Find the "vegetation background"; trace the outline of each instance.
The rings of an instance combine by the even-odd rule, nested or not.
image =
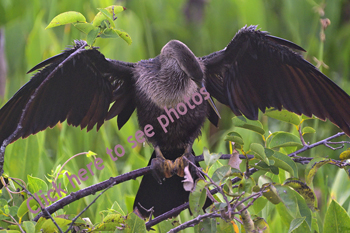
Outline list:
[[[0,90],[5,90],[4,96],[0,96],[0,107],[24,84],[30,79],[31,74],[25,74],[28,70],[41,61],[59,53],[76,39],[85,39],[85,35],[73,27],[67,26],[44,30],[54,16],[67,11],[79,11],[91,22],[98,9],[115,4],[125,6],[127,10],[118,15],[116,22],[117,28],[128,32],[134,42],[129,47],[122,39],[98,39],[96,45],[106,57],[129,62],[135,62],[158,55],[162,47],[171,39],[177,39],[186,43],[197,56],[202,56],[224,48],[239,29],[246,25],[257,25],[261,30],[268,31],[272,34],[292,41],[300,45],[308,51],[304,55],[307,60],[316,65],[316,59],[325,63],[328,68],[321,67],[322,71],[348,93],[350,92],[350,0],[228,0],[224,1],[204,0],[133,0],[123,1],[101,0],[50,0],[0,0],[0,27],[4,36],[4,47],[0,47],[0,62],[6,62],[8,69],[0,68]],[[134,135],[138,128],[135,115],[119,132],[116,119],[106,122],[99,132],[94,129],[90,132],[71,127],[64,123],[26,139],[21,139],[7,147],[5,157],[5,173],[12,177],[16,177],[27,181],[28,174],[45,180],[59,164],[63,163],[75,154],[90,150],[95,152],[103,159],[105,167],[102,171],[95,170],[95,175],[91,176],[76,189],[62,179],[70,192],[100,182],[114,176],[146,166],[153,148],[147,145],[139,145],[133,150],[127,140],[127,136]],[[322,222],[327,206],[331,198],[336,199],[350,214],[350,184],[346,172],[330,166],[324,166],[318,172],[314,181],[315,191],[319,201],[318,220]],[[141,178],[123,183],[107,191],[84,215],[94,222],[102,220],[99,211],[109,209],[116,201],[126,213],[132,212],[132,204]],[[196,141],[194,149],[197,154],[201,154],[204,146],[215,152],[228,153],[228,145],[222,138],[233,129],[230,122],[233,115],[227,107],[219,105],[222,117],[218,130],[206,123],[201,137]],[[272,232],[287,232],[289,223],[279,217],[274,206],[268,203],[258,214],[266,219]],[[316,134],[306,137],[306,141],[314,142],[329,136],[339,130],[330,123],[315,120],[310,124],[317,129]],[[292,126],[266,117],[262,115],[261,120],[265,128],[272,132],[279,130],[296,131]],[[65,169],[76,175],[80,169],[93,160],[84,156],[80,156],[67,163]],[[337,158],[341,151],[334,152],[326,147],[318,147],[303,154],[303,156],[319,156]],[[117,144],[121,144],[126,150],[126,155],[114,162],[106,155],[106,147],[112,148]],[[95,197],[91,196],[65,207],[65,212],[73,214],[79,213]],[[324,43],[320,40],[321,18],[330,18],[331,24],[325,31],[326,39]],[[241,129],[234,129],[251,142],[262,141],[255,134]],[[180,223],[189,218],[188,210],[179,217]],[[5,85],[1,85],[3,77],[7,77]],[[301,172],[306,167],[300,165]]]

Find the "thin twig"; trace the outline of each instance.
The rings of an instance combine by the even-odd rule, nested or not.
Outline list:
[[[182,211],[188,208],[189,208],[189,202],[187,202],[173,209],[154,218],[146,222],[146,229],[151,229],[151,227],[173,216],[178,214]],[[242,179],[238,177],[234,177],[236,178],[231,179],[232,184],[234,184],[240,181]],[[252,174],[258,171],[259,170],[255,168],[251,168],[250,170],[249,168],[249,173]],[[210,192],[212,195],[217,193],[220,190],[217,188],[213,189]],[[221,188],[225,185],[223,184]]]
[[[252,198],[253,198],[254,201],[259,197],[263,195],[262,193],[264,192],[265,188],[264,186],[261,190],[261,191],[258,192],[247,197],[240,201],[235,204],[235,207],[239,206],[248,200]],[[246,208],[248,208],[250,205],[248,207],[248,204]],[[243,208],[242,210],[244,210]]]
[[[22,228],[21,226],[12,215],[9,214],[10,218],[15,222],[15,225],[17,225],[22,233],[26,233],[25,232]]]
[[[211,213],[209,213],[202,215],[200,215],[193,219],[178,226],[174,228],[167,232],[170,233],[175,233],[180,231],[181,230],[185,229],[189,227],[194,227],[192,226],[196,225],[202,220],[206,218],[212,218],[221,217],[221,214],[219,214],[215,212]]]
[[[211,213],[207,213],[202,215],[197,216],[197,217],[178,226],[169,231],[168,233],[175,233],[180,231],[189,227],[192,227],[200,223],[201,220],[208,218],[215,218],[219,217],[222,218],[223,214],[218,214],[218,211],[221,211],[219,210],[216,211]],[[246,201],[250,199],[254,199],[252,201],[248,203],[248,205],[241,208],[238,212],[234,212],[231,210],[227,210],[224,214],[229,216],[238,214],[240,215],[245,211],[254,203],[256,199],[260,197],[265,189],[266,188],[262,188],[258,193],[255,193],[246,198],[245,198],[238,203],[238,205],[241,205]],[[240,220],[239,223],[243,224]],[[228,218],[231,219],[231,217]]]
[[[335,138],[345,135],[345,133],[344,132],[340,132],[336,134],[327,138],[317,142],[310,145],[306,145],[302,148],[288,155],[288,156],[293,157],[297,155],[298,154],[315,147],[319,145],[324,145],[328,143],[329,143],[329,141]]]
[[[18,182],[16,180],[12,179],[16,184],[17,182],[17,186],[18,185],[29,195],[38,203],[43,213],[44,211],[45,215],[49,217],[55,225],[59,231],[61,233],[63,233],[62,229],[61,229],[51,215],[47,210],[46,208],[42,207],[41,202],[40,204],[40,200],[37,200],[35,196],[28,190]]]
[[[65,233],[68,233],[73,226],[75,221],[90,207],[93,203],[95,203],[98,198],[105,192],[115,185],[114,182],[112,183],[97,196],[90,204],[81,211],[78,215],[73,218],[71,223],[69,227]],[[113,180],[113,178],[109,178],[112,180]]]
[[[227,198],[227,197],[220,186],[215,183],[211,178],[211,177],[204,172],[203,172],[201,168],[196,166],[196,165],[184,156],[185,160],[191,164],[195,169],[201,173],[210,180],[210,181],[218,190],[222,195],[226,203],[228,208],[229,214],[230,216],[231,210],[231,206]]]
[[[298,130],[301,141],[303,146],[308,146],[308,145],[305,141],[303,137],[302,130],[300,129],[303,129],[299,126]]]
[[[60,173],[67,163],[70,161],[74,158],[80,155],[86,154],[85,155],[89,153],[87,152],[83,152],[76,154],[71,157],[66,161],[65,162],[61,167],[56,176],[54,180],[55,184],[57,180],[60,174]]]

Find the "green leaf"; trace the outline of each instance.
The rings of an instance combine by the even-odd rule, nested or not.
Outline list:
[[[190,193],[189,199],[189,203],[190,209],[193,215],[196,217],[200,214],[205,203],[207,195],[206,193],[206,189],[205,188],[206,184],[204,180],[198,180],[196,183],[195,189],[194,191]]]
[[[0,208],[4,207],[4,206],[8,205],[8,203],[6,199],[2,198],[0,198]]]
[[[92,46],[94,44],[95,40],[97,37],[100,31],[100,29],[99,28],[95,28],[93,29],[88,33],[87,37],[87,41],[88,45]]]
[[[42,180],[40,178],[29,176],[31,175],[27,175],[28,185],[28,190],[33,194],[37,193],[40,190],[44,193],[48,191],[48,187],[46,183]]]
[[[298,201],[296,196],[295,195],[295,191],[288,187],[284,186],[277,185],[275,186],[278,194],[281,200],[285,206],[288,212],[293,218],[297,218],[298,216],[299,211],[298,210]]]
[[[290,227],[288,233],[291,233],[292,232],[300,226],[304,221],[306,217],[300,217],[302,218],[297,218],[293,219],[290,225]]]
[[[221,183],[224,178],[229,176],[231,172],[231,167],[228,165],[220,167],[214,171],[212,178],[215,183],[220,184],[221,184]]]
[[[206,166],[209,168],[221,157],[222,153],[210,153],[208,149],[207,148],[203,148],[203,155]]]
[[[250,130],[258,133],[262,135],[264,135],[265,131],[263,128],[262,124],[258,121],[249,120],[246,118],[242,116],[237,116],[232,119],[234,126]]]
[[[253,189],[253,188],[256,184],[253,178],[251,177],[246,178],[244,175],[243,178],[242,178],[238,187],[238,192],[241,194],[243,192],[248,195],[252,193]]]
[[[18,206],[11,206],[9,209],[9,214],[12,216],[16,216],[19,208]]]
[[[315,133],[316,131],[314,128],[310,127],[305,127],[302,129],[302,133],[303,135],[306,134],[311,133]]]
[[[311,118],[307,116],[306,117],[303,113],[301,116],[301,118],[304,120],[308,120],[315,119],[319,119],[317,117],[313,116]]]
[[[332,201],[327,210],[324,222],[324,227],[323,232],[333,232],[335,233],[350,232],[350,218],[349,216],[343,207],[338,204],[335,200],[332,200]]]
[[[282,147],[298,146],[301,147],[302,145],[300,141],[300,138],[291,133],[279,131],[274,133],[268,138],[267,143],[268,147],[272,149],[276,149]]]
[[[121,30],[113,29],[119,36],[120,37],[129,45],[132,43],[132,39],[131,38],[128,34],[128,33],[120,31]]]
[[[217,227],[216,225],[217,231],[219,233],[239,233],[239,232],[237,225],[233,222],[235,221],[229,222],[231,221],[226,221],[221,218],[217,218]],[[236,232],[235,230],[236,228]]]
[[[297,200],[298,200],[298,204],[299,212],[301,217],[305,217],[305,222],[299,227],[299,231],[301,229],[304,229],[306,231],[311,231],[312,227],[312,213],[305,200],[300,194],[296,194]]]
[[[105,19],[107,19],[111,26],[111,27],[115,27],[114,21],[113,19],[113,15],[106,9],[101,8],[97,8],[105,17]],[[95,25],[93,26],[97,26],[99,25]]]
[[[43,228],[41,228],[44,223],[45,223],[47,219],[46,219],[42,217],[40,217],[35,226],[35,232],[41,232],[41,229]]]
[[[268,148],[264,148],[265,153],[267,157],[267,158],[271,158],[271,156],[273,156],[275,152],[274,150]]]
[[[104,9],[107,9],[112,15],[113,13],[113,9],[114,11],[115,16],[116,14],[121,13],[121,12],[126,10],[126,8],[122,6],[116,5],[111,5],[113,6],[109,6]]]
[[[21,204],[18,209],[17,211],[17,215],[20,219],[21,218],[29,211],[27,204],[27,200],[29,199],[25,199]],[[32,198],[29,202],[29,207],[30,205],[31,210],[36,211],[39,207],[40,209],[39,203],[37,202],[33,199]]]
[[[307,166],[306,171],[310,170],[309,171],[309,172],[305,174],[307,174],[306,183],[307,185],[311,186],[312,184],[313,179],[318,169],[322,166],[331,162],[331,159],[318,158],[314,158],[316,159],[311,160]]]
[[[216,219],[210,218],[204,218],[198,225],[198,231],[195,232],[208,233],[216,233],[217,231],[217,224]]]
[[[114,14],[117,14],[125,10],[126,8],[117,5],[113,5],[103,9],[99,8],[97,9],[100,11],[94,18],[92,24],[97,27],[101,25],[102,21],[107,20],[108,20],[114,28],[113,16],[113,11],[114,9]]]
[[[54,223],[53,223],[51,219],[47,219],[41,226],[41,228],[39,228],[43,231],[41,232],[50,233],[58,232],[58,230]],[[71,220],[69,220],[62,218],[54,217],[55,222],[57,223],[60,228],[64,228],[69,224],[71,223]]]
[[[148,232],[146,230],[145,222],[139,217],[134,213],[130,213],[127,217],[126,221],[125,222],[125,228],[123,229],[117,229],[113,232],[118,233],[132,233],[137,232],[144,233]]]
[[[103,38],[119,38],[119,34],[115,31],[117,30],[110,28],[105,29],[101,34],[100,37]]]
[[[86,20],[84,16],[81,13],[73,11],[69,11],[60,14],[53,18],[52,20],[46,28],[46,29],[71,23],[77,23],[82,22],[82,23],[86,22]]]
[[[244,144],[244,142],[241,135],[236,132],[231,132],[227,134],[224,139],[226,141],[230,141],[235,143],[235,147],[237,148],[241,148]]]
[[[298,179],[294,178],[288,178],[283,184],[291,187],[301,195],[305,200],[309,208],[314,211],[316,208],[317,210],[317,202],[316,197],[312,189],[309,187],[303,182]]]
[[[265,198],[259,198],[254,201],[254,205],[250,206],[253,208],[255,214],[259,214],[264,209],[268,202],[269,201]]]
[[[265,148],[260,144],[256,143],[252,143],[250,146],[250,150],[254,153],[256,157],[264,162],[269,166],[270,164],[265,152]]]
[[[114,231],[117,227],[121,227],[125,225],[125,221],[122,215],[118,214],[110,214],[105,217],[104,217],[103,221],[92,231]]]
[[[298,169],[296,164],[290,157],[279,152],[275,152],[274,154],[270,159],[275,161],[274,167],[275,166],[276,166],[284,170],[285,170],[291,174],[291,176],[296,177],[298,176]]]
[[[241,171],[235,169],[228,165],[227,165],[219,167],[217,170],[215,170],[213,174],[212,179],[215,183],[220,184],[222,183],[224,178],[232,176],[232,175],[239,176],[241,177],[242,175]]]
[[[98,28],[89,23],[85,22],[86,23],[74,23],[73,26],[74,26],[79,30],[85,34],[87,34],[92,30],[96,28]]]
[[[259,176],[258,180],[258,184],[261,188],[264,184],[267,184],[274,183],[274,182],[270,177],[265,175],[261,175],[262,176]],[[259,189],[260,191],[260,188]]]
[[[111,210],[115,210],[118,214],[119,213],[123,215],[126,215],[124,211],[121,207],[119,203],[116,201],[115,201],[112,206],[111,209]]]
[[[276,175],[280,174],[279,173],[279,171],[278,167],[272,165],[276,162],[272,160],[269,160],[270,166],[268,166],[265,162],[261,161],[256,164],[252,164],[251,167],[258,168],[256,169],[268,171]]]
[[[268,187],[263,194],[264,197],[273,204],[276,205],[281,202],[281,199],[278,194],[277,190],[275,186],[271,184],[265,184],[261,187],[265,187],[268,186]]]
[[[272,118],[289,123],[297,126],[299,125],[301,121],[300,116],[297,115],[297,114],[290,112],[286,110],[280,110],[282,111],[274,110],[267,110],[264,114]]]
[[[344,151],[339,155],[339,157],[341,160],[345,160],[350,158],[350,148],[346,148],[348,149]]]
[[[22,224],[23,227],[26,232],[27,233],[34,233],[35,231],[35,225],[33,221],[24,221]]]
[[[18,217],[21,218],[29,211],[27,205],[27,199],[23,201],[19,207],[17,214]]]
[[[178,226],[179,224],[180,226],[180,222],[176,221],[175,221],[172,219],[169,219],[162,221],[158,224],[156,225],[159,227],[159,231],[162,233],[168,232],[172,229]]]
[[[254,223],[254,225],[256,229],[257,232],[265,233],[269,233],[270,232],[269,227],[269,226],[264,218],[258,217],[257,217],[253,219]]]

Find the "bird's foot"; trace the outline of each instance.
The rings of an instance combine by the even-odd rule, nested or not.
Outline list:
[[[174,172],[173,173],[174,167],[174,163],[170,160],[165,159],[160,150],[159,147],[157,147],[155,148],[156,158],[152,159],[151,164],[152,174],[159,184],[162,184],[162,180],[165,178],[169,178],[173,176]]]
[[[184,168],[189,165],[189,164],[188,160],[195,164],[195,157],[192,153],[192,147],[190,146],[187,147],[186,148],[184,154],[180,157],[175,160],[174,165],[173,173],[176,174],[181,177],[184,177]]]

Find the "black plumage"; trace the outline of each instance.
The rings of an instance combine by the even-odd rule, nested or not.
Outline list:
[[[129,63],[107,59],[95,48],[85,50],[86,43],[78,40],[74,47],[35,66],[31,71],[42,69],[5,104],[0,111],[0,143],[5,146],[21,137],[27,137],[67,119],[68,124],[91,130],[96,124],[98,130],[105,120],[118,116],[118,127],[122,128],[136,108],[139,124],[142,129],[148,124],[153,126],[154,136],[148,138],[148,142],[155,147],[154,158],[162,159],[162,153],[166,159],[175,160],[184,154],[189,157],[193,142],[200,134],[202,125],[207,117],[215,126],[219,120],[210,98],[197,106],[191,99],[187,105],[187,113],[182,115],[168,126],[166,133],[157,120],[160,115],[167,115],[165,107],[169,110],[193,95],[206,89],[218,101],[230,107],[235,115],[244,115],[250,119],[258,119],[258,109],[264,112],[266,108],[274,107],[280,110],[284,108],[297,114],[314,115],[323,120],[328,119],[350,136],[350,97],[340,88],[317,69],[293,50],[305,51],[300,47],[293,43],[257,30],[253,25],[240,30],[225,49],[206,56],[197,58],[188,47],[181,42],[173,40],[164,46],[158,57],[136,63]],[[146,208],[154,207],[156,216],[169,210],[188,200],[188,193],[181,188],[181,178],[176,175],[160,184],[150,175],[143,179],[135,201],[135,207],[139,203]],[[143,216],[148,214],[141,210]],[[196,106],[192,110],[189,105]]]

